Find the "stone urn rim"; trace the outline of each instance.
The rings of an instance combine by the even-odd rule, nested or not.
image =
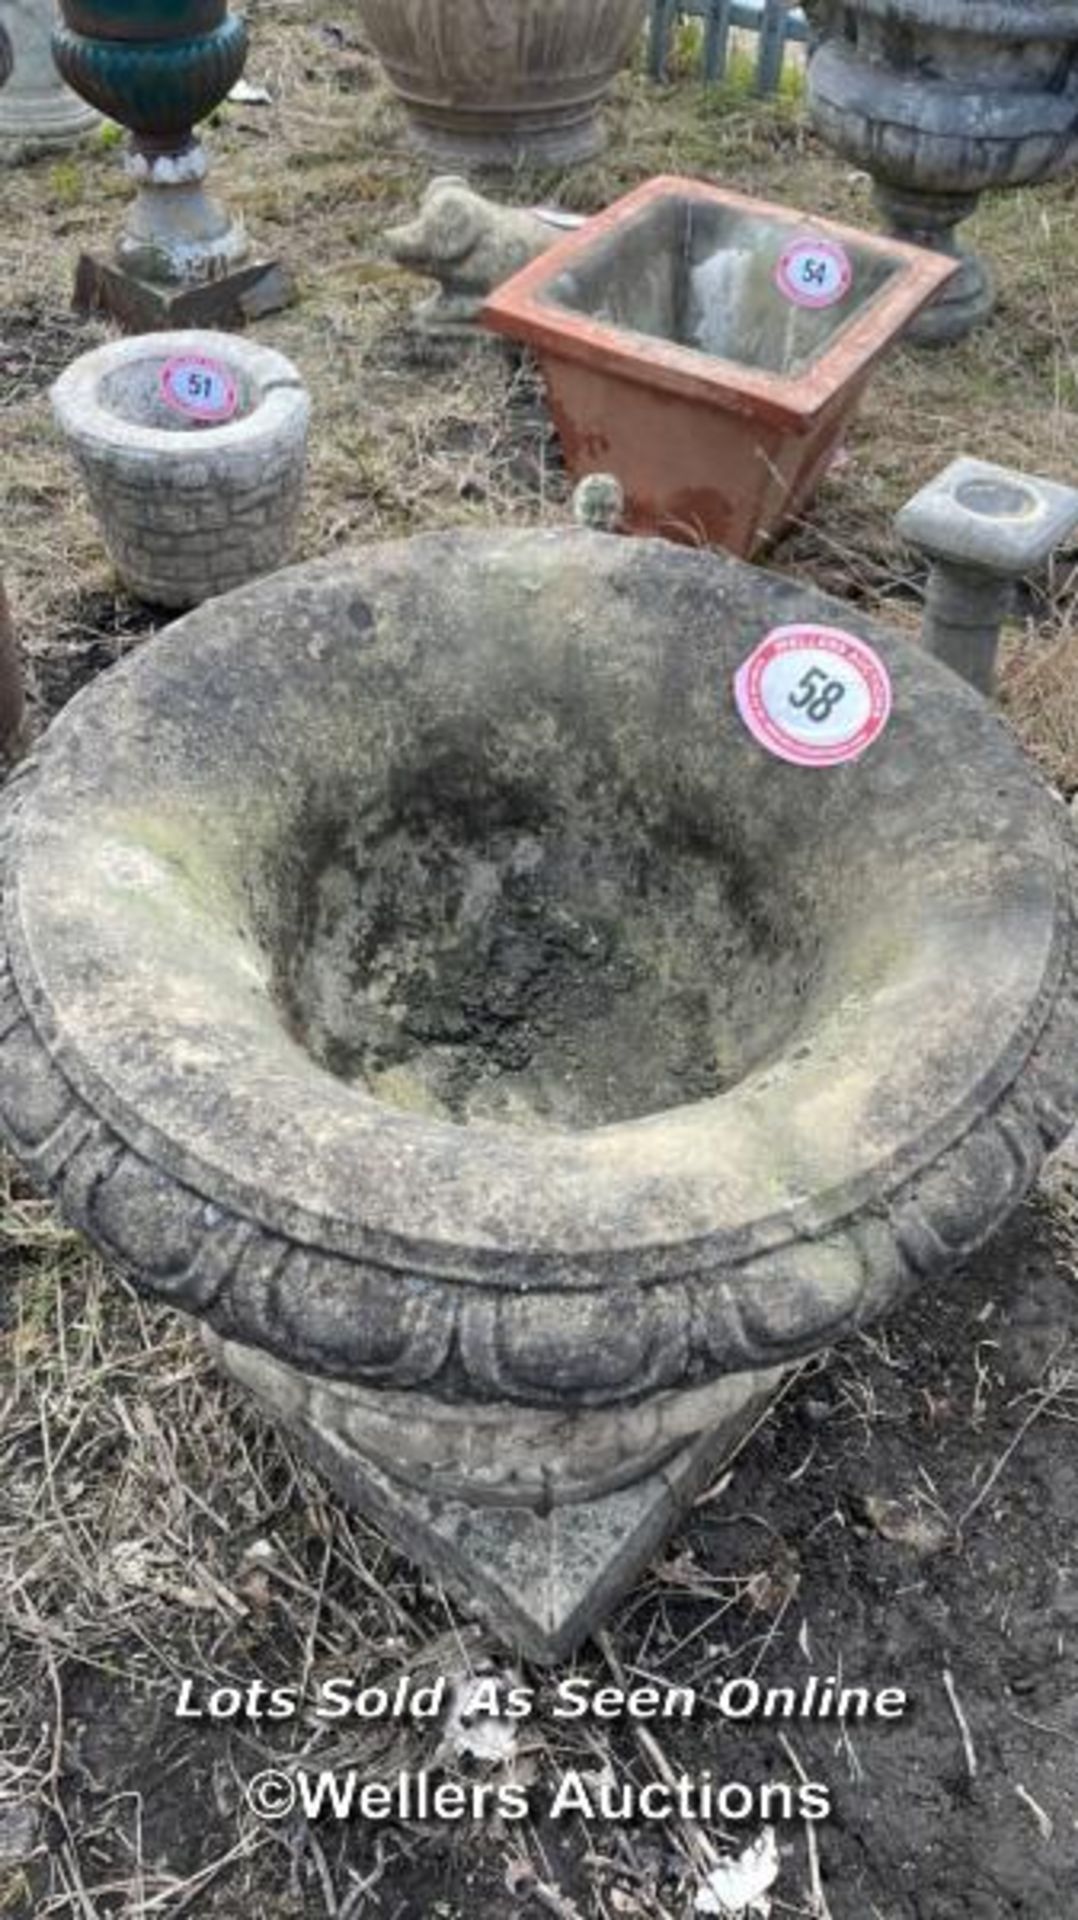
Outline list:
[[[107,342],[78,357],[58,376],[49,393],[56,421],[65,432],[77,431],[79,439],[110,445],[120,440],[132,454],[144,454],[148,461],[189,461],[194,448],[211,456],[214,451],[240,453],[249,446],[253,451],[285,422],[310,413],[310,397],[295,366],[283,353],[239,336],[208,329],[177,329],[129,336]],[[253,399],[245,412],[230,421],[199,423],[196,439],[191,432],[147,425],[106,402],[101,390],[107,380],[145,363],[163,365],[171,358],[187,354],[202,355],[224,363]]]
[[[60,0],[60,11],[69,29],[85,38],[140,45],[148,41],[202,37],[213,32],[227,15],[228,0],[175,0],[170,10],[173,16],[171,34],[160,17],[146,18],[147,11],[157,15],[157,9],[147,9],[141,0],[77,0]]]
[[[1034,38],[1070,40],[1074,37],[1078,15],[1076,0],[1023,0],[1020,21],[1011,0],[856,0],[856,10],[863,15],[889,19],[897,23],[910,19],[933,29],[954,28],[965,35],[990,34],[1023,41]]]
[[[1065,816],[988,707],[943,667],[848,607],[719,556],[567,529],[422,536],[306,565],[234,592],[189,615],[72,702],[4,801],[5,972],[0,1114],[7,1135],[79,1223],[154,1289],[223,1332],[330,1375],[536,1404],[606,1404],[792,1358],[872,1316],[913,1281],[946,1270],[1009,1212],[1071,1120],[1078,1028],[1074,853]],[[423,661],[443,675],[466,660],[478,608],[498,605],[500,653],[529,642],[528,613],[557,594],[563,606],[610,600],[637,659],[702,677],[711,692],[691,724],[711,727],[733,778],[767,782],[778,807],[802,813],[814,782],[829,781],[864,855],[835,926],[836,995],[805,1014],[794,1045],[715,1099],[576,1132],[456,1125],[395,1109],[327,1074],[282,1028],[255,939],[237,923],[259,835],[279,832],[270,772],[306,750],[332,770],[366,675],[405,638],[409,687]],[[748,627],[763,636],[779,614],[845,626],[874,645],[893,677],[895,709],[883,741],[852,768],[806,770],[769,760],[730,711],[729,684]],[[895,819],[914,798],[917,834],[898,874],[886,859]],[[312,742],[294,749],[294,712],[300,660]],[[923,771],[951,744],[950,780],[926,784]],[[835,1090],[834,1063],[857,1055]]]

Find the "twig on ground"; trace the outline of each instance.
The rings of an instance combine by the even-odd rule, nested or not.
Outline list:
[[[827,1900],[823,1890],[820,1866],[818,1843],[814,1826],[811,1821],[805,1821],[804,1826],[809,1861],[810,1891],[814,1920],[832,1920]],[[808,1776],[800,1759],[788,1736],[783,1731],[779,1736],[780,1742],[803,1787],[808,1784]]]
[[[943,1668],[942,1675],[944,1686],[953,1715],[961,1737],[969,1777],[971,1781],[977,1778],[978,1763],[968,1722],[957,1693],[953,1677],[949,1669]]]
[[[1066,1391],[1070,1381],[1070,1374],[1064,1373],[1059,1378],[1053,1379],[1040,1395],[1003,1452],[997,1459],[983,1483],[956,1523],[956,1531],[960,1533],[985,1500],[1029,1430],[1050,1405]]]
[[[1050,1841],[1054,1834],[1054,1824],[1051,1818],[1021,1783],[1015,1783],[1014,1791],[1018,1799],[1029,1808],[1035,1820],[1043,1840]]]

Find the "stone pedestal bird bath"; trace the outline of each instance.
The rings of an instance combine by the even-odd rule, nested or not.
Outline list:
[[[0,1123],[13,1149],[74,1220],[149,1291],[198,1317],[224,1363],[297,1433],[337,1486],[539,1659],[566,1653],[632,1579],[792,1360],[838,1339],[962,1260],[1015,1206],[1078,1107],[1074,860],[1066,816],[984,701],[941,665],[836,603],[737,562],[657,542],[570,530],[430,535],[290,570],[189,614],[71,703],[3,798],[4,943]],[[775,756],[743,722],[735,693],[763,638],[797,620],[818,633],[853,623],[891,694],[859,759],[805,767]]]

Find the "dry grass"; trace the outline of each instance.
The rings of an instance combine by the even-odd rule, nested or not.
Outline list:
[[[206,1760],[207,1730],[176,1723],[174,1705],[185,1678],[205,1699],[216,1686],[248,1686],[253,1678],[310,1691],[322,1676],[358,1675],[366,1685],[504,1669],[504,1658],[482,1629],[336,1500],[280,1437],[210,1367],[197,1336],[173,1312],[149,1308],[6,1169],[0,1199],[0,1241],[12,1272],[8,1394],[0,1431],[0,1606],[4,1651],[0,1680],[0,1913],[69,1920],[187,1913],[360,1916],[381,1880],[424,1865],[431,1839],[421,1823],[378,1836],[358,1864],[346,1831],[259,1825],[243,1805],[243,1784],[267,1766],[357,1768],[364,1779],[389,1781],[434,1761],[441,1730],[389,1721],[242,1725]],[[659,1561],[584,1672],[651,1679],[679,1661],[678,1681],[714,1682],[721,1667],[751,1671],[772,1639],[795,1589],[762,1521],[758,1547],[743,1564],[709,1575],[684,1549]],[[702,1842],[687,1826],[676,1830],[659,1900],[656,1863],[630,1846],[590,1864],[596,1914],[682,1916],[700,1875]],[[663,1749],[654,1739],[637,1754],[603,1728],[556,1728],[542,1714],[522,1732],[509,1774],[527,1783],[573,1765],[621,1777],[662,1773]],[[500,1868],[517,1892],[579,1920],[533,1827],[492,1833]],[[212,1819],[193,1826],[183,1784],[192,1767],[212,1765]],[[685,1601],[702,1602],[703,1620],[689,1633],[675,1623]],[[463,1780],[476,1774],[465,1756],[447,1753],[441,1763]],[[175,1819],[161,1790],[177,1779]],[[6,1849],[26,1856],[4,1875]],[[582,1827],[576,1837],[583,1857],[592,1843]]]
[[[211,1761],[170,1717],[179,1678],[295,1680],[315,1668],[379,1675],[468,1667],[492,1652],[481,1632],[332,1498],[274,1432],[210,1371],[196,1337],[172,1315],[143,1306],[9,1171],[0,1198],[8,1396],[0,1429],[0,1593],[6,1630],[0,1673],[0,1781],[11,1813],[0,1812],[0,1914],[86,1920],[159,1914],[419,1914],[434,1866],[431,1835],[405,1829],[333,1855],[312,1830],[283,1837],[242,1817],[238,1783],[282,1747],[273,1729],[251,1729]],[[461,354],[411,346],[400,326],[417,288],[380,253],[379,232],[415,200],[424,179],[351,23],[329,32],[312,0],[252,4],[254,48],[247,76],[271,89],[272,108],[230,108],[213,137],[221,188],[299,277],[301,303],[258,329],[299,364],[315,395],[316,427],[301,553],[438,525],[558,519],[567,491],[534,382],[488,345]],[[775,563],[910,628],[917,624],[918,568],[891,532],[895,508],[945,460],[964,449],[1072,480],[1078,412],[1078,237],[1073,184],[989,204],[974,225],[1000,276],[1000,313],[993,327],[946,356],[896,352],[876,381],[849,448],[808,521],[776,553]],[[0,421],[4,459],[0,556],[43,707],[140,637],[147,619],[118,592],[48,417],[45,388],[62,364],[105,332],[66,313],[76,249],[108,238],[127,195],[112,148],[92,144],[78,156],[0,176]],[[855,221],[872,220],[867,183],[817,148],[790,98],[763,104],[685,84],[656,92],[635,74],[618,86],[607,156],[569,177],[521,177],[512,193],[590,210],[653,171],[682,169]],[[792,1596],[788,1564],[761,1522],[758,1548],[714,1576],[675,1549],[626,1607],[609,1648],[635,1671],[742,1669],[769,1646]],[[1025,742],[1064,791],[1078,789],[1078,566],[1071,553],[1027,597],[1007,649],[1004,706]],[[696,1860],[692,1837],[674,1836],[674,1864],[625,1841],[595,1858],[590,1835],[574,1832],[595,1916],[664,1916],[690,1908]],[[580,1920],[541,1837],[530,1828],[492,1840],[515,1901]],[[416,1760],[407,1734],[375,1725],[342,1738],[306,1725],[290,1730],[290,1753],[379,1773]],[[162,1813],[162,1780],[211,1765],[216,1827],[192,1835]],[[878,1424],[855,1354],[839,1375],[852,1423]],[[540,1728],[520,1764],[550,1767],[571,1751]],[[606,1741],[577,1757],[618,1770],[648,1761]],[[456,1859],[472,1913],[485,1910],[483,1863]],[[698,1603],[692,1630],[677,1625],[686,1592]],[[78,1830],[76,1808],[95,1804],[97,1825]],[[781,1912],[811,1913],[807,1889]],[[32,1848],[18,1825],[30,1809],[36,1823]],[[386,1889],[419,1888],[396,1905]],[[1073,1205],[1058,1203],[1073,1236]]]

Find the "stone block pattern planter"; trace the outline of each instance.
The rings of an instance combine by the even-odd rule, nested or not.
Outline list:
[[[284,356],[230,335],[188,330],[115,341],[80,358],[62,374],[51,392],[55,414],[85,481],[110,557],[127,588],[146,601],[175,609],[191,606],[284,564],[292,549],[302,494],[310,403],[299,373]],[[237,390],[237,412],[223,425],[202,424],[168,408],[160,394],[161,373],[171,359],[194,354],[226,369]]]

